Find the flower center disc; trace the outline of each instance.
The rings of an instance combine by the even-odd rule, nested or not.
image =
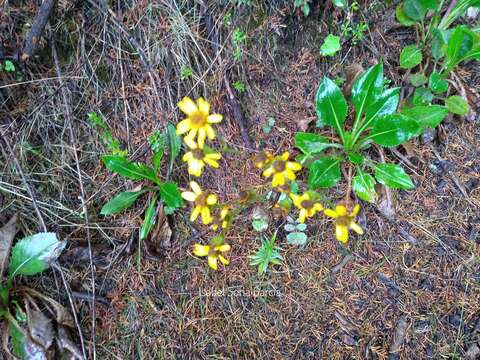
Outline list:
[[[343,217],[339,217],[336,219],[336,223],[341,226],[348,226],[349,222],[348,218],[345,216],[341,216]]]
[[[203,160],[204,156],[203,150],[199,149],[196,149],[192,150],[193,157],[198,160]]]
[[[203,193],[197,197],[195,201],[195,203],[196,205],[205,206],[207,205],[207,197],[210,195],[207,193]]]
[[[311,209],[313,206],[313,201],[309,200],[303,200],[301,203],[301,207],[305,209]]]
[[[205,123],[205,118],[200,112],[196,112],[190,116],[190,120],[191,120],[193,124],[201,126],[202,125]]]
[[[273,169],[274,167],[275,172],[283,172],[286,168],[286,163],[284,161],[280,160],[276,160],[273,164]]]

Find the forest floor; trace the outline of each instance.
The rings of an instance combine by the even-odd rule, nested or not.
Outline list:
[[[209,171],[201,181],[225,200],[236,198],[240,190],[266,183],[250,159],[262,148],[276,153],[293,150],[293,136],[298,130],[314,129],[316,88],[323,76],[348,82],[349,71],[359,65],[366,68],[383,59],[386,75],[394,85],[409,87],[397,60],[402,46],[415,40],[414,32],[395,23],[395,1],[359,1],[359,10],[350,18],[327,2],[313,0],[308,18],[293,8],[293,1],[253,1],[240,6],[229,0],[213,2],[209,9],[219,36],[220,57],[206,34],[200,3],[184,0],[160,1],[109,1],[111,12],[86,2],[58,2],[36,55],[18,67],[14,74],[0,73],[0,130],[11,145],[34,190],[39,209],[48,229],[69,242],[60,262],[74,296],[82,332],[91,355],[93,338],[98,359],[294,359],[461,359],[480,355],[480,118],[449,116],[430,139],[413,139],[405,146],[385,153],[386,158],[402,162],[416,185],[414,190],[393,192],[394,221],[388,220],[375,204],[364,204],[360,219],[366,234],[353,237],[346,249],[336,242],[331,221],[313,220],[309,225],[306,246],[287,245],[281,224],[272,220],[267,235],[279,228],[277,236],[285,260],[260,277],[247,258],[259,247],[262,237],[251,229],[249,211],[238,218],[228,236],[230,265],[214,272],[190,251],[194,242],[208,242],[209,234],[188,222],[188,207],[175,214],[171,225],[175,235],[171,243],[157,248],[154,257],[135,247],[147,202],[138,202],[133,208],[111,218],[100,215],[101,206],[119,190],[133,189],[139,183],[122,179],[107,172],[99,159],[106,150],[98,132],[87,120],[88,112],[100,113],[133,160],[147,161],[147,135],[183,118],[176,105],[184,95],[209,99],[213,110],[226,116],[218,127],[220,143],[228,150],[219,170]],[[24,234],[40,228],[31,199],[7,152],[0,153],[0,225],[18,212]],[[37,1],[25,0],[4,3],[0,17],[0,53],[15,53],[37,10]],[[335,57],[321,57],[319,49],[327,33],[339,33],[345,24],[355,27],[363,23],[369,26],[359,41],[346,40]],[[256,150],[249,149],[241,135],[223,82],[225,75],[245,85],[245,92],[234,91],[247,120],[248,132]],[[67,296],[51,270],[27,283],[68,306]],[[478,62],[458,67],[455,73],[462,85],[473,93],[480,93]],[[91,265],[86,241],[92,241],[96,300],[96,336],[92,336]],[[58,52],[60,68],[73,116],[67,117],[52,54],[52,43]],[[185,164],[178,160],[171,174],[183,189],[189,182]],[[234,59],[236,49],[231,37],[237,27],[246,34],[240,59]],[[82,211],[81,194],[74,151],[78,154],[88,216]],[[262,128],[270,116],[276,121],[268,134]],[[332,190],[328,193],[333,201],[341,199],[344,191]],[[133,45],[126,32],[138,40]]]

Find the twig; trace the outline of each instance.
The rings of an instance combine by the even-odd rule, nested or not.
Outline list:
[[[43,1],[34,19],[30,30],[25,41],[20,58],[23,61],[25,61],[35,54],[39,43],[42,36],[49,17],[53,9],[55,4],[55,0],[43,0]]]
[[[61,88],[61,93],[65,109],[65,118],[67,122],[75,160],[81,196],[81,201],[83,210],[88,248],[88,252],[91,272],[91,280],[93,304],[92,307],[92,336],[93,358],[95,360],[96,358],[96,331],[95,327],[96,323],[95,305],[95,272],[93,262],[91,239],[89,228],[88,211],[85,202],[85,193],[82,179],[80,166],[76,147],[76,143],[72,125],[72,111],[67,96],[65,87],[63,86],[63,82],[57,54],[54,42],[52,42],[52,51],[56,72],[59,79],[59,84]]]

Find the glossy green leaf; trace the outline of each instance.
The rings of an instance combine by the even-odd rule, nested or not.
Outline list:
[[[340,8],[346,8],[348,5],[347,0],[332,0],[333,5]]]
[[[163,202],[169,207],[174,208],[178,208],[183,206],[183,200],[180,192],[176,183],[170,182],[163,183],[159,186],[160,188],[160,195]]]
[[[431,52],[434,59],[439,60],[445,55],[447,46],[448,39],[450,35],[450,30],[447,30],[433,29],[432,34],[433,35],[431,45]]]
[[[428,80],[428,78],[422,73],[414,73],[416,74],[411,74],[409,77],[410,82],[414,87],[418,87],[425,84]]]
[[[439,74],[440,73],[434,72],[430,75],[429,80],[429,87],[431,91],[435,94],[440,94],[445,93],[448,89],[448,82]]]
[[[434,98],[434,96],[430,90],[424,87],[420,87],[416,89],[415,90],[412,101],[414,105],[427,105],[431,103]]]
[[[167,126],[168,141],[170,156],[170,168],[172,168],[175,161],[180,152],[182,140],[181,139],[176,133],[176,129],[174,125],[170,123]]]
[[[375,177],[378,182],[388,187],[395,189],[413,189],[414,185],[408,174],[407,175],[403,168],[395,164],[378,163],[375,167]]]
[[[352,179],[352,188],[358,198],[368,202],[374,202],[377,195],[375,189],[375,179],[370,175],[357,168],[357,174]]]
[[[373,66],[368,69],[356,79],[352,87],[351,96],[352,102],[353,102],[357,117],[368,110],[373,106],[374,108],[383,91],[383,64],[380,63]]]
[[[405,10],[403,5],[401,2],[396,8],[396,12],[395,10],[397,22],[398,21],[401,25],[407,26],[411,26],[415,24],[416,22],[417,21],[409,17],[408,16],[405,12]]]
[[[322,56],[332,56],[336,54],[341,48],[340,41],[340,37],[332,34],[329,34],[325,39],[322,45],[321,44],[320,52]]]
[[[469,59],[480,58],[480,36],[474,32],[463,26],[457,26],[452,32],[447,44],[445,64],[446,70],[447,72],[453,69],[459,62]]]
[[[21,359],[25,359],[27,355],[26,349],[27,343],[25,337],[22,332],[18,329],[16,325],[12,323],[9,323],[9,328],[11,340],[12,350],[13,348],[13,354]]]
[[[332,146],[328,139],[323,136],[313,133],[297,132],[295,135],[295,146],[305,154],[317,154],[322,152],[326,149]]]
[[[423,56],[422,58],[422,53],[420,49],[417,45],[408,45],[403,48],[400,55],[400,66],[405,69],[410,69],[418,65],[422,62]]]
[[[140,240],[145,240],[155,224],[156,220],[156,214],[157,196],[154,196],[151,200],[149,205],[146,211],[145,212],[145,216],[144,221],[140,229],[140,235],[139,233]]]
[[[10,279],[17,275],[34,275],[43,271],[49,267],[51,263],[56,260],[66,245],[65,241],[59,242],[56,235],[56,233],[38,233],[24,238],[17,242],[12,249],[12,250],[8,274]]]
[[[341,177],[340,168],[340,160],[328,157],[323,157],[315,161],[314,161],[310,167],[308,181],[309,186],[311,189],[324,188],[328,188],[333,186],[339,181]]]
[[[419,131],[419,127],[415,121],[407,117],[400,114],[391,114],[378,119],[375,124],[368,137],[381,146],[392,147],[397,146],[408,140],[412,137]]]
[[[438,6],[438,2],[435,0],[404,0],[404,10],[406,15],[412,19],[419,21],[423,20],[428,10],[436,10]]]
[[[351,153],[353,154],[348,154],[348,158],[353,164],[358,165],[362,165],[365,159],[363,155],[356,153]]]
[[[445,100],[445,104],[448,110],[449,111],[453,113],[458,115],[462,115],[462,116],[467,114],[469,109],[468,104],[462,97],[457,95],[454,95],[449,97]]]
[[[136,191],[134,192],[121,192],[119,193],[105,204],[102,208],[100,213],[103,215],[108,215],[115,214],[129,208],[144,191]]]
[[[142,163],[136,163],[132,162],[121,156],[115,155],[106,155],[101,158],[107,168],[107,169],[129,179],[138,180],[144,179],[156,182],[157,180],[154,170],[150,167]]]
[[[316,110],[318,118],[317,123],[317,127],[322,127],[326,124],[332,126],[343,140],[343,127],[347,113],[347,103],[342,93],[338,87],[333,81],[326,77],[324,77],[317,91],[316,98]]]
[[[415,136],[419,135],[424,132],[428,128],[434,128],[440,124],[448,114],[448,110],[444,106],[436,105],[428,105],[426,106],[416,106],[411,108],[403,109],[402,114],[416,121],[419,126],[419,131],[415,135]]]
[[[398,105],[399,101],[399,97],[400,87],[385,90],[374,104],[368,107],[366,111],[365,124],[365,129],[367,129],[374,124],[375,120],[384,116],[392,114],[396,112]]]

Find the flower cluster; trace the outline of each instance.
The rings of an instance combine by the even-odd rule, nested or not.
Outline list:
[[[207,164],[215,169],[220,167],[218,162],[221,158],[221,154],[205,146],[205,141],[215,139],[216,131],[212,125],[220,123],[224,117],[219,114],[210,114],[210,104],[202,98],[198,99],[196,103],[188,97],[184,97],[178,104],[179,108],[187,117],[178,123],[176,129],[177,135],[184,135],[183,140],[187,150],[181,159],[188,164],[188,174],[199,178]],[[219,206],[217,196],[209,190],[203,190],[196,181],[190,181],[190,187],[192,191],[183,191],[182,197],[193,204],[193,209],[190,216],[190,221],[194,222],[200,217],[203,225],[211,225],[213,230],[217,231],[221,226],[224,230],[229,226],[230,209],[226,206]],[[230,262],[221,254],[230,250],[230,245],[223,243],[224,237],[214,237],[215,242],[209,245],[194,244],[193,254],[200,257],[208,257],[208,264],[213,270],[217,270],[217,258],[226,266]]]

